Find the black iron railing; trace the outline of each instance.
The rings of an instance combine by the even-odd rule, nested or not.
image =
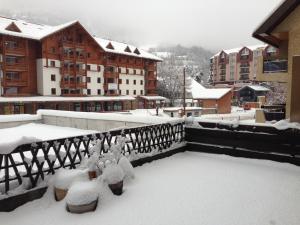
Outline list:
[[[116,142],[119,137],[126,137],[126,145],[122,152],[124,154],[128,154],[135,160],[152,155],[156,155],[162,153],[167,149],[184,141],[184,122],[180,122],[173,124],[162,124],[114,131],[102,133],[97,133],[89,135],[46,141],[23,145],[17,148],[10,154],[0,155],[0,191],[5,194],[10,190],[22,184],[23,180],[27,178],[31,188],[36,187],[40,181],[45,179],[48,174],[54,174],[57,169],[62,168],[75,168],[80,163],[82,159],[90,156],[89,148],[98,140],[102,141],[101,150],[101,154],[106,153],[112,144]]]

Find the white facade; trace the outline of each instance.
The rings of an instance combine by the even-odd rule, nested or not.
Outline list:
[[[37,74],[38,94],[44,96],[60,96],[62,93],[60,85],[61,79],[60,68],[60,64],[61,64],[59,60],[48,60],[48,65],[45,59],[37,59]],[[118,83],[114,83],[116,89],[120,95],[127,95],[134,96],[145,95],[145,83],[144,70],[138,69],[120,67],[119,79],[122,81]],[[86,69],[89,65],[89,70],[87,70],[87,76],[82,76],[82,82],[87,82],[87,88],[83,90],[83,94],[91,96],[104,95],[104,81],[105,83],[104,74],[104,66],[95,64],[87,64],[87,65],[83,64],[81,69]],[[55,93],[53,93],[53,89],[55,89]]]
[[[48,60],[48,68],[47,65],[46,59],[42,58],[44,59],[37,59],[37,78],[38,90],[38,94],[45,96],[55,95],[57,96],[61,95],[60,80],[61,82],[60,65],[60,61],[56,60]],[[55,61],[55,65],[53,68],[51,65],[51,61]],[[52,89],[55,89],[56,94],[52,94]],[[54,75],[55,79],[53,80],[51,79]]]
[[[91,70],[87,71],[87,76],[89,80],[90,78],[90,82],[87,83],[87,89],[85,94],[88,94],[92,96],[99,95],[104,95],[104,90],[103,86],[104,82],[104,66],[100,65],[100,71],[98,71],[98,65],[94,64],[87,64],[90,65],[90,69]],[[98,93],[98,90],[100,90],[100,93]],[[88,93],[88,89],[89,91],[91,93]]]
[[[121,68],[121,72],[119,75],[119,79],[121,79],[121,83],[119,85],[120,94],[123,95],[128,95],[135,96],[144,95],[145,93],[145,82],[144,75],[141,75],[145,73],[144,72],[143,70],[136,69],[134,75],[134,70],[129,68],[128,69],[128,74],[126,74],[126,68]]]

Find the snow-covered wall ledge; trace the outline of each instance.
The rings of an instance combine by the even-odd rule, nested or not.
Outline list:
[[[109,113],[77,112],[68,111],[50,110],[38,110],[37,113],[42,119],[42,123],[50,125],[78,128],[88,130],[96,130],[101,132],[106,131],[113,129],[118,129],[136,127],[155,124],[168,123],[173,123],[180,122],[180,119],[162,117],[150,116],[145,117],[145,116],[130,115],[119,113]]]
[[[24,124],[33,123],[42,123],[42,119],[41,115],[20,114],[19,114],[15,114],[17,115],[0,115],[0,129],[5,128],[9,128],[19,126]]]

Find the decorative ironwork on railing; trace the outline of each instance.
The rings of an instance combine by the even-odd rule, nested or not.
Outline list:
[[[126,144],[122,152],[125,156],[129,154],[132,161],[141,158],[158,154],[173,146],[175,147],[184,141],[184,121],[173,124],[168,123],[135,128],[131,128],[122,130],[115,130],[103,133],[97,133],[89,135],[46,141],[23,145],[15,149],[12,153],[0,155],[0,193],[6,193],[22,184],[26,180],[30,184],[30,188],[36,187],[41,179],[43,181],[48,174],[54,174],[56,169],[63,168],[75,168],[80,163],[82,159],[90,156],[90,149],[99,139],[101,142],[101,154],[107,153],[111,145],[116,142],[119,137],[126,137]]]

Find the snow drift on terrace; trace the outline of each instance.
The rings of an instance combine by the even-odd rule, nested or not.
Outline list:
[[[7,154],[11,152],[20,145],[34,142],[50,140],[64,138],[71,137],[95,133],[98,131],[75,129],[77,128],[60,127],[51,125],[32,123],[21,125],[16,127],[0,129],[0,154]]]
[[[66,202],[71,205],[85,205],[97,200],[99,195],[99,187],[97,179],[92,181],[88,181],[82,182],[84,181],[78,181],[72,184],[66,196]]]
[[[279,121],[274,124],[273,123],[273,127],[274,127],[279,130],[285,130],[290,128],[295,129],[300,129],[300,124],[295,122],[291,122],[288,120],[282,120],[280,121]]]
[[[100,200],[95,212],[78,215],[68,213],[65,209],[65,199],[58,203],[53,200],[53,190],[49,190],[43,198],[26,204],[9,213],[0,213],[1,223],[8,225],[33,225],[43,223],[43,225],[93,225],[97,224],[114,225],[135,224],[152,225],[156,224],[173,225],[275,225],[300,225],[300,219],[300,187],[300,167],[268,161],[237,158],[227,156],[185,152],[135,168],[136,178],[134,182],[124,182],[124,193],[120,196],[114,196],[105,184],[101,187]]]
[[[126,113],[117,113],[119,112],[111,113],[105,113],[83,112],[79,112],[55,110],[39,110],[38,109],[37,114],[53,116],[57,116],[73,118],[90,119],[104,120],[117,121],[130,122],[148,124],[157,124],[161,123],[176,122],[181,120],[177,118],[164,117],[152,116],[151,117],[142,115],[134,115]]]
[[[84,181],[89,181],[88,173],[87,170],[73,169],[74,170],[67,169],[63,169],[58,170],[57,173],[56,172],[54,180],[54,185],[56,188],[63,189],[69,189],[71,185],[75,182]],[[76,188],[75,189],[76,191]]]

